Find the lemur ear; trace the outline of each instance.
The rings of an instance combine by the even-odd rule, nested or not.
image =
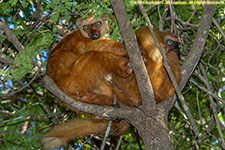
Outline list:
[[[81,17],[80,19],[79,17],[76,21],[76,25],[78,29],[81,25],[81,21],[86,18]],[[91,13],[89,13],[87,18],[88,18],[92,16]]]

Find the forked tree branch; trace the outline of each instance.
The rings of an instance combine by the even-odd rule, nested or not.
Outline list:
[[[136,111],[141,111],[136,109],[125,106],[118,108],[106,106],[101,106],[92,104],[88,104],[83,102],[78,101],[70,97],[61,91],[50,77],[46,75],[43,79],[43,81],[45,88],[49,90],[52,93],[58,98],[65,103],[79,111],[89,113],[87,114],[91,114],[101,116],[107,118],[115,118],[115,119],[119,118],[123,119],[128,117],[126,116],[132,116],[129,114],[133,114],[135,110]]]
[[[130,60],[134,70],[138,86],[142,99],[143,108],[144,110],[148,110],[150,109],[154,110],[156,104],[153,92],[153,89],[148,75],[147,70],[141,56],[137,42],[137,40],[133,31],[125,6],[123,1],[114,0],[110,0],[113,7],[118,23],[121,33],[122,36],[125,43]]]
[[[180,84],[180,88],[182,91],[191,76],[201,57],[203,52],[206,40],[208,36],[209,31],[217,5],[206,5],[203,11],[203,14],[202,14],[199,26],[194,42],[191,48],[191,50],[186,58],[187,58],[185,62],[182,67],[182,79]]]
[[[196,136],[199,134],[199,131],[197,127],[194,119],[192,115],[184,98],[178,85],[171,69],[169,65],[168,59],[167,59],[166,55],[163,50],[159,43],[159,42],[153,30],[153,27],[150,21],[144,8],[142,4],[139,5],[139,6],[142,13],[148,25],[149,29],[156,44],[160,52],[163,57],[164,66],[171,80],[177,94],[181,102],[187,116],[190,122],[194,132]]]

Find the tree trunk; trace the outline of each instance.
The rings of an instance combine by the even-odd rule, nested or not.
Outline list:
[[[174,97],[172,98],[166,102],[162,102],[162,104],[156,105],[156,109],[151,111],[153,112],[148,115],[141,111],[137,112],[133,118],[134,119],[130,120],[131,124],[135,126],[137,129],[139,134],[142,138],[144,142],[145,148],[147,150],[172,150],[173,148],[172,139],[170,135],[169,136],[169,131],[167,126],[168,122],[167,120],[168,112],[170,109],[174,101]]]

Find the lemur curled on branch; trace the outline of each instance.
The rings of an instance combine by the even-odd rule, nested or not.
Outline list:
[[[92,36],[93,32],[89,27],[96,30],[95,24],[100,20],[98,20],[79,28],[82,31],[87,32],[86,36],[91,37],[93,40],[84,36],[86,35],[78,30],[74,31],[64,37],[53,49],[48,60],[46,72],[65,93],[75,99],[81,101],[93,104],[102,105],[112,105],[113,103],[112,95],[114,90],[120,101],[130,106],[133,106],[127,98],[122,95],[116,87],[113,88],[111,84],[105,79],[113,73],[114,73],[118,82],[121,86],[137,105],[141,104],[140,94],[137,88],[135,77],[128,65],[128,60],[126,57],[126,49],[121,43],[108,39],[102,38],[103,34],[99,34],[101,38],[96,39],[96,36]],[[53,149],[64,145],[73,138],[83,137],[92,134],[103,134],[107,127],[108,122],[104,120],[78,119],[76,118],[69,121],[64,124],[55,126],[52,130],[45,134],[46,138],[42,138],[40,141],[44,149]],[[144,57],[147,59],[146,66],[150,76],[156,72],[161,72],[157,69],[162,69],[161,64],[163,67],[162,57],[153,40],[149,31],[148,30],[138,31],[136,33],[139,44],[145,51]],[[178,63],[171,64],[179,67],[178,59],[174,59],[177,53],[168,54],[175,51],[169,45],[165,46],[165,38],[157,31],[157,37],[166,53],[169,60],[172,59]],[[129,128],[129,124],[124,119],[118,123],[114,122],[112,126],[112,131],[116,130],[113,135],[121,135]],[[170,91],[163,91],[167,98],[168,96],[175,91],[168,90]],[[78,111],[64,103],[62,103],[66,106],[70,108],[70,109],[79,113]],[[80,21],[86,22],[90,22],[90,15],[88,18]],[[162,74],[166,77],[166,71],[161,71]],[[97,28],[97,30],[101,31],[104,29]],[[167,82],[170,82],[167,76]],[[104,24],[105,20],[100,23]],[[165,51],[169,48],[169,52]],[[169,88],[174,88],[169,85]],[[131,88],[127,90],[130,86]],[[156,96],[156,101],[158,100]]]
[[[97,20],[89,14],[88,17],[84,19],[78,20],[78,25],[79,29],[75,30],[63,37],[59,43],[55,46],[53,48],[48,59],[46,73],[48,75],[52,78],[58,87],[66,94],[76,100],[92,104],[113,106],[113,89],[111,83],[107,80],[111,80],[112,74],[116,74],[117,76],[126,77],[133,71],[129,66],[129,59],[126,57],[127,55],[126,49],[124,45],[107,37],[108,22],[105,16]],[[49,150],[57,148],[67,144],[71,139],[90,135],[91,134],[103,134],[107,127],[109,121],[102,121],[90,119],[79,119],[75,118],[75,119],[70,120],[64,124],[55,126],[54,128],[44,135],[45,137],[40,139],[43,149]],[[126,131],[130,124],[123,120],[122,121],[112,123],[112,129],[113,135],[121,135]],[[59,100],[58,101],[77,113],[82,113]],[[96,119],[96,116],[92,117]]]
[[[143,55],[145,59],[146,63],[146,67],[154,92],[156,103],[160,103],[170,97],[174,92],[174,88],[172,83],[165,68],[164,67],[163,58],[160,52],[157,47],[149,29],[145,26],[140,28],[136,31],[136,35],[138,43],[144,51]],[[181,79],[181,72],[179,62],[179,57],[177,54],[179,51],[179,41],[177,35],[169,32],[160,32],[156,29],[153,29],[156,35],[159,42],[165,53],[169,62],[171,69],[175,77],[177,82],[179,83]],[[120,88],[117,86],[114,87],[114,91],[119,101],[121,101],[129,106],[140,105],[142,104],[140,93],[138,89],[136,78],[134,72],[126,78],[122,78],[116,75],[116,80]],[[121,92],[120,87],[122,90]],[[126,93],[126,97],[125,94],[123,94]]]
[[[61,40],[52,50],[49,58],[48,58],[46,74],[50,76],[62,91],[73,98],[77,100],[92,104],[105,105],[112,105],[113,99],[113,92],[111,84],[107,80],[113,73],[119,76],[124,77],[128,76],[132,70],[129,66],[129,61],[127,57],[125,57],[127,53],[124,45],[109,38],[104,36],[107,35],[108,23],[107,19],[104,15],[100,20],[96,20],[89,14],[88,18],[82,19],[77,22],[79,29],[71,32],[62,38]]]

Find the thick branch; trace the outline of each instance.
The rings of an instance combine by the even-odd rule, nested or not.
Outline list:
[[[97,105],[89,104],[75,100],[68,96],[64,93],[57,87],[52,79],[46,75],[43,79],[44,84],[46,89],[47,89],[63,102],[74,108],[79,111],[84,112],[95,115],[100,116],[107,118],[111,117],[115,118],[119,118],[123,119],[127,118],[130,119],[132,118],[131,114],[134,114],[134,111],[141,111],[135,108],[125,107],[117,108],[106,106],[101,106]]]
[[[125,42],[126,47],[135,73],[138,85],[139,90],[142,98],[142,103],[146,110],[149,109],[154,109],[156,104],[155,102],[152,85],[151,85],[149,77],[144,63],[141,56],[137,42],[136,38],[134,33],[129,19],[126,10],[124,2],[120,0],[111,0],[111,3],[113,7],[119,26],[122,36]]]
[[[125,1],[111,0],[111,3],[114,9],[123,39],[124,39],[127,50],[135,73],[138,85],[142,98],[142,104],[144,104],[140,108],[152,116],[147,118],[145,113],[140,113],[136,112],[133,116],[133,120],[131,120],[132,125],[134,125],[138,130],[140,135],[144,141],[145,147],[147,149],[172,149],[172,143],[170,139],[170,135],[168,134],[167,123],[167,110],[163,107],[159,107],[163,105],[156,106],[152,88],[149,77],[146,70],[145,65],[141,58],[140,51],[138,51],[138,46],[135,35],[134,35],[130,21],[127,14],[124,2]]]
[[[188,80],[189,79],[198,63],[203,52],[204,46],[209,32],[210,26],[212,22],[214,14],[216,9],[216,5],[206,5],[203,11],[203,15],[202,13],[200,24],[195,38],[194,43],[189,54],[188,54],[186,62],[183,64],[182,69],[182,79],[180,85],[181,90],[184,88]]]
[[[6,23],[1,21],[0,24],[0,29],[4,30],[5,34],[6,34],[7,38],[15,47],[18,51],[22,52],[24,48],[23,46],[19,41],[12,31],[10,29]]]

